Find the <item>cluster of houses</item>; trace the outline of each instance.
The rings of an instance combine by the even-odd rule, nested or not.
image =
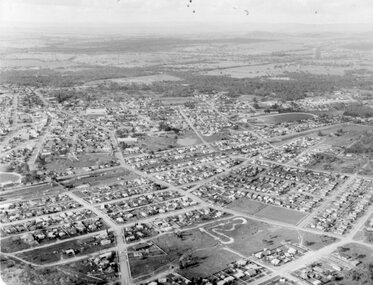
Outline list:
[[[19,201],[8,204],[2,205],[0,209],[0,221],[3,223],[7,223],[20,220],[27,219],[48,214],[52,214],[77,208],[81,206],[81,205],[66,195],[55,195],[53,196],[48,196],[41,198],[25,201]]]
[[[247,284],[264,276],[270,273],[269,270],[261,266],[256,263],[246,259],[242,259],[232,263],[228,265],[228,267],[223,270],[213,274],[209,277],[203,278],[199,281],[201,285],[211,285],[215,284],[219,285],[238,284]],[[175,273],[170,274],[165,276],[144,284],[149,285],[183,285],[192,284],[192,281],[179,274]]]
[[[5,164],[19,172],[18,168],[22,167],[22,165],[24,165],[26,161],[28,161],[32,154],[34,149],[34,145],[33,144],[29,144],[22,147],[18,147],[7,152],[6,153],[6,154],[1,156],[0,159],[0,164]]]
[[[228,265],[227,268],[212,275],[204,279],[202,284],[207,285],[217,284],[218,285],[222,285],[235,283],[240,281],[242,282],[249,283],[262,277],[270,273],[270,270],[252,261],[246,259],[242,259]]]
[[[198,209],[190,211],[177,215],[171,216],[153,221],[153,227],[159,232],[166,232],[196,225],[201,223],[228,216],[227,213],[210,208],[201,208],[203,209]]]
[[[48,216],[39,217],[34,219],[29,220],[16,223],[13,223],[9,225],[5,224],[2,228],[2,232],[6,235],[11,235],[30,231],[34,231],[58,225],[62,225],[72,223],[74,222],[91,218],[95,215],[89,210],[83,209],[81,210],[64,212]]]
[[[254,200],[265,203],[306,212],[310,212],[315,207],[320,204],[324,196],[335,190],[340,180],[335,176],[318,172],[306,171],[299,169],[269,164],[261,166],[254,163],[237,170],[236,170],[225,176],[219,177],[208,183],[192,191],[193,194],[207,200],[212,203],[224,206],[237,199],[245,197]]]
[[[96,217],[83,220],[76,220],[73,222],[62,225],[55,226],[42,229],[36,231],[31,234],[34,239],[39,243],[46,241],[68,238],[94,232],[105,229],[107,227],[104,223],[101,218]],[[28,238],[30,233],[28,233],[27,236]]]
[[[298,283],[292,280],[290,280],[287,278],[281,276],[277,276],[277,277],[271,279],[260,284],[263,285],[297,285]]]
[[[292,245],[285,244],[273,249],[268,249],[266,248],[260,251],[253,254],[253,258],[254,257],[259,260],[269,264],[273,266],[280,266],[284,264],[288,263],[302,256],[306,251],[305,249],[297,247]]]
[[[333,253],[328,257],[304,267],[292,273],[294,275],[298,278],[307,282],[313,285],[334,284],[331,282],[336,281],[341,282],[344,278],[348,271],[354,268],[362,262],[358,259],[349,259],[342,256],[338,254]]]
[[[81,235],[88,233],[94,232],[105,229],[107,227],[104,223],[101,218],[94,217],[89,219],[81,220],[75,220],[71,222],[64,224],[57,225],[38,229],[32,232],[27,232],[20,236],[21,241],[26,244],[30,246],[36,246],[40,244],[49,242]]]
[[[125,239],[129,243],[152,237],[160,233],[168,232],[177,231],[186,227],[194,226],[202,223],[229,216],[227,213],[210,208],[202,208],[198,209],[192,210],[180,214],[156,219],[151,222],[147,223],[136,223],[130,226],[126,226],[124,229]]]
[[[252,115],[257,112],[254,108],[253,109],[252,102],[249,100],[245,100],[245,98],[233,98],[228,96],[224,94],[218,94],[220,95],[210,96],[211,97],[205,99],[209,100],[219,112],[223,114],[227,117],[237,116],[238,115],[239,117],[248,115]]]
[[[250,133],[246,131],[235,134],[230,134],[229,139],[225,140],[217,141],[211,144],[212,147],[225,154],[237,155],[241,155],[247,157],[252,157],[257,155],[264,150],[269,148],[269,145],[263,142],[258,140],[258,138],[254,136]]]
[[[147,154],[139,156],[128,158],[124,160],[133,167],[140,170],[148,173],[159,172],[169,170],[175,168],[187,166],[192,164],[196,161],[208,159],[210,157],[215,153],[205,145],[195,145],[197,146],[186,147],[162,151],[154,154]]]
[[[258,126],[255,126],[255,131],[259,134],[265,138],[268,138],[288,135],[305,131],[318,128],[336,124],[341,122],[339,117],[327,118],[322,118],[316,117],[318,118],[306,119],[299,121],[289,122],[285,122],[271,125],[271,124],[262,125]]]
[[[135,133],[156,133],[160,131],[159,124],[162,121],[166,121],[167,125],[184,131],[188,127],[183,118],[174,106],[165,106],[161,101],[150,98],[138,97],[122,97],[121,102],[107,101],[95,101],[95,106],[91,103],[89,108],[80,107],[82,108],[80,109],[75,108],[76,111],[85,111],[86,116],[93,122],[104,127],[112,129],[120,129],[124,131],[128,134]]]
[[[91,237],[77,240],[77,242],[67,244],[70,247],[61,249],[58,253],[63,254],[64,257],[73,257],[77,255],[81,255],[93,249],[102,249],[110,247],[114,244],[116,240],[113,231],[109,229]]]
[[[183,112],[185,113],[188,118],[200,133],[204,136],[211,136],[215,134],[219,133],[224,129],[232,127],[232,123],[229,122],[226,118],[222,116],[207,104],[202,102],[196,104],[195,108],[189,108],[185,106],[182,107]]]
[[[23,127],[22,131],[18,131],[11,135],[4,145],[3,146],[2,151],[0,148],[0,151],[5,152],[6,152],[20,146],[21,144],[26,145],[27,145],[34,142],[34,141],[30,142],[30,140],[34,140],[34,139],[38,138],[44,127],[46,123],[46,120],[43,126],[42,126],[39,121],[39,124],[36,122],[31,125]]]
[[[179,197],[179,198],[168,200],[164,202],[143,206],[136,208],[128,210],[120,210],[116,212],[112,212],[108,214],[110,218],[114,220],[116,223],[121,224],[133,221],[144,219],[153,216],[160,215],[166,213],[175,211],[194,206],[196,206],[198,203],[187,197]]]
[[[287,162],[293,159],[303,152],[305,150],[314,145],[320,141],[320,138],[302,137],[303,138],[298,138],[290,142],[279,147],[280,148],[271,149],[265,152],[261,155],[262,158],[275,161],[278,162],[283,162],[281,163]]]
[[[100,280],[109,280],[111,279],[116,280],[119,276],[119,268],[118,259],[117,255],[115,251],[111,251],[106,253],[105,253],[74,263],[74,267],[79,269],[83,272],[89,276],[95,276],[96,278],[100,278]]]
[[[202,163],[208,163],[223,159],[228,157],[219,153],[209,151],[205,153],[192,152],[185,154],[176,155],[171,157],[167,157],[151,158],[147,160],[143,160],[141,163],[137,163],[133,164],[134,167],[142,171],[149,173],[161,172],[170,171],[179,168],[186,167]]]
[[[115,213],[121,211],[139,207],[151,204],[154,204],[181,197],[181,195],[179,192],[167,190],[168,191],[157,192],[144,194],[136,197],[118,201],[117,202],[101,204],[100,209],[105,213]]]
[[[221,168],[213,165],[200,164],[200,165],[193,166],[185,168],[174,170],[156,174],[155,177],[158,179],[174,185],[180,185],[197,182],[208,178],[225,171]]]
[[[334,110],[337,106],[341,109],[341,105],[346,106],[350,104],[354,101],[351,97],[354,96],[356,97],[358,95],[355,90],[354,94],[348,90],[339,90],[334,92],[331,94],[325,94],[324,96],[320,96],[308,97],[297,101],[297,105],[301,107],[304,111],[327,111]]]
[[[226,158],[228,159],[224,159],[218,160],[215,162],[215,164],[217,167],[226,169],[226,170],[241,164],[242,162],[243,164],[243,160],[239,158]]]
[[[300,168],[287,167],[285,166],[272,164],[271,168],[267,171],[266,175],[268,175],[272,177],[286,180],[296,182],[297,184],[301,183],[302,187],[299,189],[303,189],[303,185],[308,186],[307,188],[310,192],[314,194],[318,193],[322,195],[329,192],[329,188],[334,191],[338,184],[342,183],[347,177],[345,175],[331,174],[316,171],[299,169]]]
[[[255,176],[259,173],[265,170],[265,168],[258,166],[249,164],[250,165],[237,169],[231,172],[227,175],[223,177],[218,177],[212,181],[192,191],[193,194],[204,199],[208,200],[210,203],[223,206],[230,203],[235,200],[246,196],[246,192],[242,188],[251,183]]]
[[[126,226],[124,229],[124,236],[127,243],[130,243],[138,241],[142,239],[148,238],[156,235],[157,233],[154,228],[151,224],[143,223],[137,223],[131,226]]]
[[[134,259],[143,259],[149,257],[154,257],[158,256],[167,255],[167,253],[154,243],[152,241],[148,241],[148,242],[136,244],[128,248],[127,253],[129,259],[133,258]]]
[[[142,178],[136,178],[136,179],[119,182],[115,182],[111,184],[102,185],[91,187],[84,185],[75,192],[84,198],[83,199],[92,204],[108,202],[113,200],[124,199],[133,196],[152,192],[166,189],[166,187],[155,183],[153,183],[146,179]]]
[[[373,186],[373,181],[368,179],[358,178],[351,182],[351,184],[333,201],[330,204],[326,209],[313,218],[313,220],[309,226],[325,232],[333,232],[342,235],[348,232],[356,222],[358,218],[364,214],[373,201],[373,194],[371,190]]]
[[[180,275],[176,273],[171,273],[163,277],[157,279],[153,281],[151,281],[147,283],[143,283],[140,285],[187,285],[191,283],[191,281]]]
[[[112,144],[109,135],[104,132],[97,127],[91,125],[80,119],[70,117],[62,113],[54,113],[54,119],[51,125],[50,133],[46,142],[43,146],[41,153],[41,157],[52,156],[60,156],[70,153],[74,156],[83,153],[110,153],[112,150]]]

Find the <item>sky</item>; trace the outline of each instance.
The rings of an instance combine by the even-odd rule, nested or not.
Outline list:
[[[319,24],[327,24],[344,23],[348,24],[357,23],[361,24],[373,22],[373,0],[193,0],[190,4],[190,0],[0,0],[0,25],[5,26],[15,23],[33,23],[45,25],[49,23],[69,24],[82,23],[112,24],[125,23],[152,23],[203,22],[212,24],[217,23],[261,23],[265,24],[286,23]]]

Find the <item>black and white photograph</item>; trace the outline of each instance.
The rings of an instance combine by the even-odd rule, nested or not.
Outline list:
[[[0,285],[373,285],[373,0],[0,0]]]

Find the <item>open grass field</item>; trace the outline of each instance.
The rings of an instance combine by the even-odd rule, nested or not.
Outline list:
[[[193,145],[200,144],[202,143],[201,139],[193,132],[195,131],[187,131],[185,134],[178,136],[177,143],[180,146],[189,146]]]
[[[23,250],[31,248],[31,245],[25,242],[19,237],[7,237],[9,238],[5,238],[1,239],[0,243],[1,251],[7,253]]]
[[[159,99],[163,104],[168,105],[180,105],[189,102],[194,102],[195,100],[195,98],[193,97],[160,97]]]
[[[231,203],[228,205],[226,206],[230,209],[239,211],[243,213],[250,214],[250,215],[255,214],[259,211],[266,207],[266,204],[256,201],[246,198],[243,198],[236,200]]]
[[[202,136],[203,138],[206,142],[211,143],[222,140],[229,138],[229,135],[227,131],[221,131],[221,132],[214,134],[210,136]]]
[[[172,233],[154,239],[152,242],[168,254],[164,256],[149,257],[145,259],[137,258],[130,258],[130,262],[131,274],[133,278],[145,277],[146,276],[153,272],[174,266],[175,268],[179,266],[179,259],[186,254],[190,254],[194,257],[194,251],[198,249],[211,249],[206,252],[213,253],[212,249],[216,247],[217,243],[214,239],[198,230],[192,230],[184,233],[181,238]]]
[[[361,155],[354,155],[350,157],[336,157],[334,161],[328,162],[318,162],[313,164],[309,166],[311,169],[318,170],[324,170],[337,172],[348,173],[354,173],[360,169],[365,165],[366,161],[365,157]],[[367,168],[366,173],[370,174],[369,169],[368,170]]]
[[[177,136],[172,134],[173,135],[159,136],[146,136],[142,138],[140,142],[144,148],[145,148],[149,151],[160,151],[170,149],[177,146]]]
[[[322,131],[323,137],[322,135],[323,144],[339,147],[346,147],[359,140],[359,137],[365,132],[369,130],[373,130],[373,127],[369,126],[357,125],[346,125],[344,126],[338,126],[329,128]],[[318,132],[316,132],[308,136],[318,136]],[[342,129],[342,133],[337,132]]]
[[[267,218],[272,220],[279,221],[287,223],[296,225],[299,221],[307,215],[306,213],[297,211],[274,206],[268,206],[256,213],[256,216]]]
[[[0,185],[4,184],[20,182],[22,176],[16,173],[12,173],[0,172]]]
[[[305,246],[311,250],[316,250],[321,248],[336,241],[336,239],[324,236],[286,228],[252,220],[245,218],[239,217],[227,220],[223,222],[216,222],[203,228],[211,237],[213,237],[223,245],[232,249],[243,255],[248,256],[265,248],[275,248],[279,246],[284,242],[289,242]]]
[[[64,157],[54,159],[50,162],[44,166],[48,169],[46,170],[59,171],[63,171],[67,168],[71,167],[78,168],[94,166],[99,164],[108,162],[112,160],[116,160],[116,158],[115,157],[108,154],[102,153],[91,153],[87,154],[83,154],[78,156],[78,160],[71,158],[71,159]]]
[[[276,124],[286,122],[300,121],[301,120],[310,119],[314,117],[314,115],[313,114],[303,113],[282,113],[284,114],[280,114],[264,116],[256,117],[257,121],[272,124]]]
[[[225,222],[223,226],[221,223],[217,222],[204,228],[211,235],[215,235],[217,239],[221,239],[227,246],[243,255],[247,256],[265,248],[274,248],[280,245],[284,241],[290,241],[296,243],[300,242],[296,230],[287,229],[277,226],[273,226],[266,223],[256,221],[243,218],[238,218],[246,221],[244,224],[234,219],[230,219],[231,223]],[[226,237],[222,238],[222,233]]]
[[[321,249],[321,248],[337,241],[337,239],[333,237],[331,237],[324,235],[320,235],[302,231],[299,232],[302,238],[302,243],[303,245],[311,250],[316,250]]]
[[[207,277],[215,273],[224,269],[231,263],[241,258],[240,257],[228,251],[218,248],[213,250],[209,249],[204,249],[196,251],[192,256],[197,259],[197,264],[190,266],[185,269],[178,270],[179,273],[189,279],[194,278],[192,277],[198,278],[203,277],[201,278]]]

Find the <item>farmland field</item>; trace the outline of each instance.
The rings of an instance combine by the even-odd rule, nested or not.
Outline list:
[[[102,80],[97,80],[88,82],[84,85],[90,86],[94,86],[107,82],[112,82],[123,85],[134,84],[150,84],[154,82],[169,81],[178,81],[181,79],[180,78],[173,76],[165,74],[154,74],[156,75],[151,75],[132,77],[115,78]]]
[[[226,75],[230,76],[234,78],[251,78],[263,76],[280,76],[288,72],[299,72],[300,70],[314,74],[337,75],[343,75],[347,68],[343,67],[323,65],[319,66],[315,65],[306,65],[301,67],[297,64],[284,64],[279,67],[275,64],[269,63],[265,63],[261,64],[255,64],[244,66],[229,68],[223,68],[212,70],[206,73],[208,75]]]

